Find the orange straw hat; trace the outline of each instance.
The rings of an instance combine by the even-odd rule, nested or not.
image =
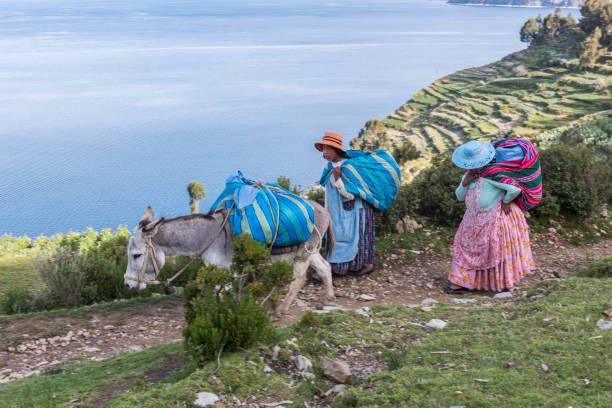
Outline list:
[[[343,141],[343,136],[337,133],[328,131],[324,133],[324,136],[321,142],[315,143],[315,148],[321,152],[323,148],[323,145],[327,145],[338,149],[345,153],[345,150],[342,145]]]

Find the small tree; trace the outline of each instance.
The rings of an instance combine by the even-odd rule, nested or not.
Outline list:
[[[588,35],[592,34],[598,26],[600,28],[602,36],[601,41],[603,46],[610,46],[610,41],[612,38],[612,3],[608,0],[588,0],[582,5],[581,12],[582,17],[579,24],[581,29]]]
[[[228,351],[249,347],[256,342],[268,340],[275,333],[268,317],[268,311],[275,303],[282,288],[291,280],[293,267],[285,262],[265,263],[269,257],[269,249],[246,234],[241,234],[232,243],[232,247],[235,251],[230,270],[211,265],[201,268],[198,272],[197,278],[185,287],[185,315],[188,325],[184,328],[185,348],[196,364],[201,366],[223,350]]]
[[[531,18],[521,27],[520,36],[521,41],[530,43],[530,45],[540,45],[557,40],[562,33],[569,27],[576,25],[576,21],[570,13],[566,18],[561,15],[561,8],[556,8],[555,13],[548,15],[542,19],[541,14],[536,18]]]
[[[393,155],[395,159],[398,163],[403,163],[407,161],[416,159],[420,157],[421,153],[417,149],[415,145],[409,140],[405,140],[395,147],[393,151]]]
[[[601,29],[598,27],[596,27],[592,34],[587,37],[580,45],[581,52],[580,53],[580,61],[579,65],[581,69],[592,69],[595,65],[597,61],[606,51],[601,47],[600,42],[602,35]]]
[[[282,175],[277,178],[277,184],[281,187],[287,190],[296,195],[300,194],[298,186],[291,186],[291,180],[287,177]]]
[[[541,14],[536,18],[529,18],[525,23],[521,29],[520,34],[520,41],[530,43],[530,45],[538,44],[541,42],[540,37],[540,26],[542,21]]]
[[[191,213],[194,214],[199,212],[199,201],[206,196],[204,188],[201,182],[196,181],[192,181],[187,185],[187,190],[190,198],[189,205],[191,209]]]

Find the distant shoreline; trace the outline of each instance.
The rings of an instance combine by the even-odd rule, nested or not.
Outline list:
[[[518,8],[525,8],[544,9],[557,8],[554,6],[540,6],[518,5],[497,5],[493,4],[473,3],[457,3],[447,2],[447,4],[458,6],[472,6],[491,7],[495,7]],[[580,7],[569,7],[560,7],[563,9],[567,9],[580,10]]]

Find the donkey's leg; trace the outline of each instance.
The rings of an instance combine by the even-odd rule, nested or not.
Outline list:
[[[275,314],[280,315],[287,313],[288,309],[300,290],[304,285],[306,281],[306,277],[308,265],[308,261],[298,261],[294,263],[294,267],[293,280],[291,284],[288,292],[283,302],[277,310]]]
[[[317,272],[323,281],[324,289],[325,290],[324,295],[321,299],[322,304],[328,301],[333,301],[335,297],[332,280],[332,272],[331,265],[318,253],[310,255],[309,260],[311,265]]]

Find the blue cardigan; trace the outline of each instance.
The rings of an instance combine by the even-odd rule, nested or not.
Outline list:
[[[498,201],[502,191],[506,191],[502,202],[507,203],[512,202],[521,192],[520,188],[507,184],[493,181],[483,177],[483,184],[481,194],[479,198],[480,206],[485,210],[491,209]],[[463,186],[464,174],[459,185],[455,191],[457,197],[459,201],[464,201],[468,190],[474,188],[478,179],[474,180],[466,187]]]

